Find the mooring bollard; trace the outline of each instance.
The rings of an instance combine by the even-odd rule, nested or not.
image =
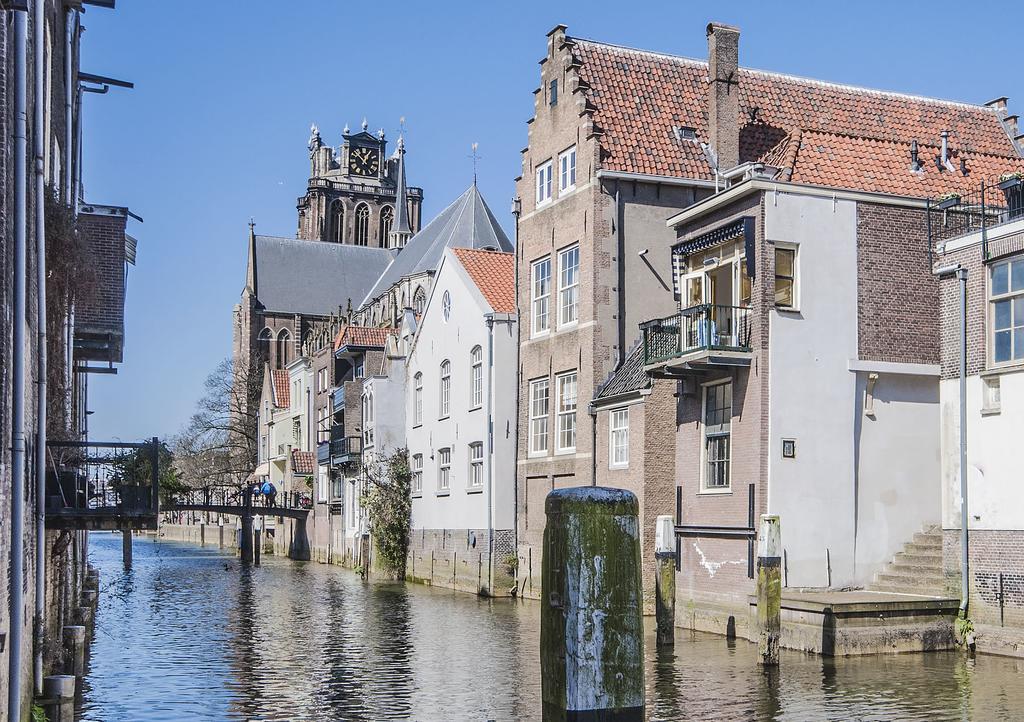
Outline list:
[[[541,655],[543,717],[546,722],[592,719],[606,719],[624,722],[644,720],[644,681],[643,630],[641,612],[641,562],[637,499],[630,491],[598,487],[577,487],[552,491],[545,500],[547,522],[544,533],[544,559],[542,576]]]
[[[84,675],[86,627],[79,625],[68,625],[63,627],[63,643],[66,660],[66,673],[80,678]]]
[[[50,722],[74,722],[75,679],[74,675],[54,675],[43,678],[43,695],[47,702],[48,711],[47,718]]]
[[[123,563],[125,568],[131,568],[132,564],[132,555],[133,551],[132,546],[132,529],[124,529],[122,532],[122,549]]]
[[[92,607],[84,603],[75,609],[73,616],[76,625],[82,626],[86,631],[86,639],[91,638],[93,629],[93,618],[94,612]]]
[[[655,554],[656,564],[656,642],[658,646],[674,645],[674,635],[676,558],[674,540],[673,517],[669,515],[659,515],[656,524]]]
[[[757,562],[756,592],[757,596],[757,616],[759,635],[759,664],[769,666],[779,665],[779,651],[781,596],[781,547],[780,520],[778,516],[762,515],[761,520]]]

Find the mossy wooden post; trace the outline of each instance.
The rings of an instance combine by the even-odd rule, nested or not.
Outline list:
[[[547,495],[542,580],[541,638],[540,642],[543,712],[544,721],[614,720],[622,722],[644,719],[644,666],[641,585],[641,564],[637,498],[630,491],[597,487],[577,487],[556,490]]]
[[[253,524],[252,501],[252,489],[247,487],[243,492],[243,504],[244,508],[240,518],[241,519],[240,548],[241,561],[244,563],[253,563]]]
[[[43,696],[46,701],[45,706],[49,722],[74,722],[74,708],[76,679],[74,675],[54,675],[43,678]]]
[[[66,662],[66,673],[79,678],[84,677],[85,660],[86,628],[81,625],[65,625],[62,631],[64,653]]]
[[[661,515],[657,517],[655,547],[656,569],[656,646],[670,646],[674,644],[674,635],[676,558],[674,540],[673,516]]]
[[[756,573],[757,617],[759,636],[759,664],[767,666],[775,666],[779,664],[779,651],[781,595],[781,548],[780,521],[778,516],[762,515],[761,520]]]
[[[132,556],[133,551],[132,542],[133,533],[131,528],[126,528],[122,530],[122,546],[123,566],[127,569],[131,569],[133,561]]]

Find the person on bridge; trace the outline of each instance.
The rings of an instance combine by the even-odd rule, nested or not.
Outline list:
[[[269,508],[275,505],[277,491],[274,485],[268,480],[263,483],[261,490],[265,497],[266,504]]]

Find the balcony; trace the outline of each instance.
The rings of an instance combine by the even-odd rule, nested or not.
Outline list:
[[[660,369],[667,373],[701,369],[713,366],[749,366],[751,357],[751,309],[746,307],[704,304],[684,309],[670,317],[641,323],[644,351],[644,366],[650,370]]]
[[[344,436],[340,438],[332,438],[329,444],[330,461],[332,465],[337,466],[348,463],[358,458],[361,453],[362,448],[360,436]]]
[[[958,247],[980,242],[984,261],[1024,249],[1023,235],[1024,227],[1024,179],[1015,175],[1007,175],[995,179],[983,180],[973,189],[948,193],[928,202],[927,225],[930,247],[937,252],[952,250],[951,242]]]

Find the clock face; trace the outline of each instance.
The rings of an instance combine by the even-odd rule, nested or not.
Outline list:
[[[357,147],[350,150],[349,167],[349,172],[354,175],[369,176],[377,175],[379,167],[379,163],[378,152],[374,149],[362,147]]]

